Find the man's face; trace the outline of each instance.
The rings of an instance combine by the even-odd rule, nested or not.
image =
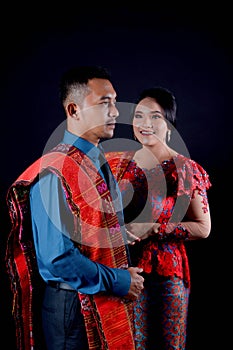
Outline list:
[[[82,131],[82,137],[93,143],[98,142],[100,138],[111,138],[113,137],[116,121],[116,119],[119,115],[118,109],[116,107],[116,93],[110,81],[108,80],[95,78],[89,81],[88,85],[90,92],[84,99],[80,113],[80,124]]]

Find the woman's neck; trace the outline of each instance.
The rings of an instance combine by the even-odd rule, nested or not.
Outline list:
[[[137,163],[139,167],[149,169],[147,170],[154,168],[157,164],[161,164],[163,161],[172,159],[173,157],[177,155],[177,152],[172,149],[165,144],[161,145],[156,144],[158,145],[154,146],[144,146],[135,153],[134,158],[135,162]]]

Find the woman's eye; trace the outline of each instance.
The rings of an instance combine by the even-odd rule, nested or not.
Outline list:
[[[142,115],[138,114],[136,114],[135,113],[134,118],[142,118]]]
[[[157,119],[162,117],[159,115],[152,115],[152,119]]]

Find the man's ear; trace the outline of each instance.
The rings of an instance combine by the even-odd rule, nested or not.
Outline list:
[[[73,118],[75,119],[79,119],[79,115],[80,109],[78,105],[74,103],[69,103],[66,108],[67,112],[67,114],[68,116]]]

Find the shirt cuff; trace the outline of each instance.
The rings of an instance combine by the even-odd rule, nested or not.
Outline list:
[[[119,296],[124,296],[128,294],[130,287],[131,282],[131,278],[130,274],[128,270],[120,269],[114,269],[117,277],[116,281],[113,286],[113,293]]]

